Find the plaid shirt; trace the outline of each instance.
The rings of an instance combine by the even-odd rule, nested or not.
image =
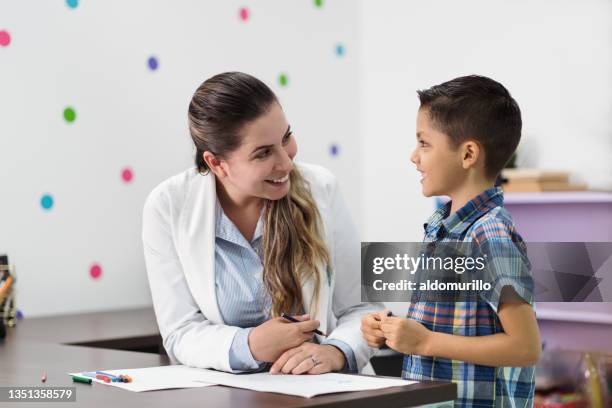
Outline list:
[[[524,242],[515,229],[510,215],[503,207],[503,193],[500,187],[487,190],[450,216],[450,202],[435,212],[425,225],[425,242],[470,242],[482,254],[487,254],[493,289],[486,293],[481,293],[478,301],[448,302],[438,302],[420,301],[411,303],[407,317],[416,320],[432,331],[462,336],[485,336],[503,332],[497,313],[502,287],[510,284],[524,300],[533,305],[533,283],[530,273],[530,266]],[[402,378],[413,380],[450,380],[457,384],[458,396],[454,406],[469,407],[533,407],[535,367],[520,368],[510,367],[491,367],[442,358],[406,355],[403,363]]]

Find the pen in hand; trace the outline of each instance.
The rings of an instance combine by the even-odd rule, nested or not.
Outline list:
[[[291,316],[286,313],[282,313],[281,317],[289,321],[296,323],[300,322],[300,321]],[[326,337],[326,334],[317,329],[315,329],[314,332],[316,334]]]

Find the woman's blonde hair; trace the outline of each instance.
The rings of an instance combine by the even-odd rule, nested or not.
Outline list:
[[[302,285],[308,280],[312,280],[313,292],[309,308],[312,315],[316,315],[321,279],[318,268],[330,264],[330,255],[323,239],[324,233],[321,218],[307,182],[302,176],[298,168],[294,167],[290,174],[290,189],[287,195],[278,200],[264,200],[263,249],[263,283],[272,301],[272,308],[270,312],[273,317],[280,316],[283,312],[297,314],[303,311]],[[195,163],[202,174],[210,171],[203,157],[203,152],[208,151],[221,158],[239,147],[241,142],[240,130],[248,123],[266,113],[278,100],[270,88],[255,77],[239,72],[227,72],[212,77],[199,86],[193,96],[189,106],[188,115],[189,130],[196,149]]]

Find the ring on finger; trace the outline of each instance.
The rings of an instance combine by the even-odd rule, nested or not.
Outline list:
[[[319,364],[320,364],[320,361],[318,359],[317,360],[315,356],[312,356],[310,357],[315,367],[316,366]]]

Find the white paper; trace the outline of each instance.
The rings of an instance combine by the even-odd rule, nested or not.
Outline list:
[[[92,377],[91,381],[131,391],[138,392],[177,388],[188,388],[209,386],[213,384],[200,381],[193,380],[202,378],[198,375],[203,370],[182,365],[168,365],[170,366],[151,367],[147,368],[99,370],[113,375],[129,375],[134,381],[130,383],[123,383],[117,382],[107,383]],[[71,375],[76,375],[83,376],[83,373],[68,373]]]
[[[213,385],[221,385],[264,392],[271,392],[310,398],[317,395],[342,392],[370,390],[414,384],[415,381],[369,376],[363,376],[333,373],[329,373],[317,375],[291,375],[262,373],[246,374],[234,374],[211,370],[189,367],[182,365],[167,366],[133,369],[109,370],[99,370],[115,375],[123,374],[132,376],[133,383],[106,383],[102,380],[91,379],[95,382],[137,392],[163,389],[201,387]],[[70,373],[70,375],[83,375],[80,373]]]
[[[202,376],[201,381],[209,381],[221,385],[260,391],[294,395],[309,398],[317,395],[342,392],[370,390],[414,384],[416,382],[398,379],[391,379],[380,377],[351,375],[335,373],[329,373],[317,375],[290,375],[262,373],[242,375],[213,372],[209,372]]]

